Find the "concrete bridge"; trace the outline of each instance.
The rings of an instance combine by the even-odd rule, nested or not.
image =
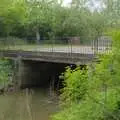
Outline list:
[[[47,45],[49,44],[41,45],[42,44],[35,46],[37,45],[25,45],[7,46],[10,47],[5,50],[5,49],[0,51],[0,58],[6,57],[4,58],[12,59],[14,62],[15,70],[15,79],[14,77],[15,83],[20,87],[24,87],[22,88],[29,87],[37,86],[40,87],[48,87],[52,86],[53,90],[55,88],[59,89],[59,88],[61,85],[62,81],[60,80],[59,79],[59,75],[65,71],[65,67],[69,66],[72,68],[76,67],[76,65],[83,66],[91,63],[94,61],[96,61],[96,54],[100,53],[101,54],[108,52],[107,53],[111,50],[110,43],[112,42],[107,41],[106,43],[105,41],[101,39],[96,42],[91,41],[91,44],[85,45],[74,45],[70,44],[66,45],[57,45],[59,44],[53,45],[54,44]]]
[[[57,88],[61,86],[61,81],[59,81],[59,75],[63,72],[65,71],[65,67],[70,66],[73,68],[74,68],[76,64],[79,65],[85,65],[90,63],[94,61],[95,55],[93,54],[70,53],[60,52],[44,52],[30,51],[12,50],[1,50],[0,53],[0,57],[2,58],[6,57],[5,58],[11,59],[14,61],[15,69],[15,82],[17,85],[18,86],[23,88],[30,87],[38,86],[39,87],[46,87],[48,88],[52,83],[53,88]],[[59,82],[59,86],[58,84]]]
[[[88,43],[84,44],[79,44],[81,43],[76,44],[72,44],[72,42],[70,41],[69,40],[67,44],[63,45],[65,44],[48,44],[30,45],[9,45],[4,47],[8,47],[8,49],[0,51],[0,57],[6,57],[12,59],[20,58],[22,60],[29,60],[43,62],[63,63],[72,64],[77,64],[81,65],[88,64],[92,62],[93,62],[94,58],[95,58],[95,54],[102,53],[102,54],[110,51],[111,49],[111,38],[107,36],[102,36],[95,40],[90,39]],[[70,45],[69,43],[70,42]]]
[[[96,54],[95,56],[94,52],[89,52],[83,53],[85,54],[75,51],[77,52],[66,52],[62,51],[62,52],[39,51],[33,51],[15,50],[1,50],[0,53],[0,58],[6,58],[11,59],[14,61],[15,67],[15,84],[17,84],[16,86],[24,88],[29,87],[45,87],[49,88],[50,85],[51,87],[52,85],[53,89],[58,89],[61,87],[62,81],[59,80],[59,75],[61,75],[61,73],[65,71],[65,67],[69,66],[73,68],[77,65],[79,65],[83,66],[92,63],[94,60],[95,62]]]
[[[94,58],[95,58],[95,54],[91,53],[81,54],[83,53],[74,53],[58,52],[42,52],[32,51],[28,51],[12,50],[6,50],[4,51],[0,51],[0,57],[5,57],[11,59],[17,59],[21,58],[19,59],[26,61],[32,60],[30,61],[46,62],[60,63],[73,64],[77,64],[81,65],[88,64],[92,62],[93,62]]]

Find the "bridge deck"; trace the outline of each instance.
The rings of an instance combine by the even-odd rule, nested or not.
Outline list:
[[[23,60],[29,60],[47,62],[65,63],[74,64],[87,64],[93,61],[95,56],[94,56],[93,52],[92,54],[88,53],[88,54],[77,53],[73,53],[57,52],[47,52],[43,51],[45,52],[40,51],[42,52],[38,51],[40,52],[36,51],[25,51],[21,50],[23,51],[19,50],[2,50],[4,51],[0,51],[0,57],[6,57],[11,59],[15,59],[20,58]]]
[[[20,45],[22,46],[17,45],[15,46],[8,46],[5,48],[3,49],[15,50],[30,51],[45,52],[56,52],[69,53],[73,53],[88,54],[94,54],[95,50],[96,51],[99,53],[109,52],[109,47],[103,46],[98,46],[98,48],[94,48],[96,47],[89,45],[91,46],[83,45],[85,46],[77,45],[68,46],[66,45],[58,45],[54,46],[50,45],[42,45],[44,46],[40,45]]]

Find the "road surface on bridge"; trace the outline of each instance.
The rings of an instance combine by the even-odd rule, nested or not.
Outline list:
[[[46,46],[38,45],[24,45],[22,46],[12,46],[5,48],[8,50],[18,50],[29,51],[44,52],[56,52],[69,53],[73,53],[88,54],[93,54],[97,52],[100,53],[104,53],[109,52],[109,48],[108,47],[100,46],[97,48],[95,48],[91,46],[64,46],[66,45],[61,46],[57,46],[45,45]]]

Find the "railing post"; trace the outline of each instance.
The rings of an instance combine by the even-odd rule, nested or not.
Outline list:
[[[93,53],[95,56],[96,52],[96,48],[95,43],[95,39],[94,38],[92,45],[93,43],[92,47],[93,46],[92,50],[93,48]]]
[[[52,39],[52,54],[53,52],[53,37]]]
[[[71,57],[72,55],[72,50],[73,52],[72,48],[73,49],[72,43],[72,39],[70,39],[70,51],[71,49],[70,53],[71,51]]]
[[[52,37],[52,54],[54,51],[54,37]]]
[[[99,47],[98,42],[98,37],[96,37],[94,41],[94,55],[98,54],[98,45]]]

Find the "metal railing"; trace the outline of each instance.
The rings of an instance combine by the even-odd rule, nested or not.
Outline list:
[[[70,55],[75,54],[73,53],[86,54],[98,54],[109,53],[111,51],[111,47],[112,43],[111,37],[107,36],[102,36],[95,38],[97,37],[89,37],[84,36],[80,37],[65,37],[57,38],[49,40],[44,39],[39,41],[39,44],[35,44],[35,42],[31,43],[30,44],[29,40],[24,39],[12,38],[1,38],[0,41],[0,49],[3,50],[18,50],[29,51],[46,52],[61,52],[66,53]]]

